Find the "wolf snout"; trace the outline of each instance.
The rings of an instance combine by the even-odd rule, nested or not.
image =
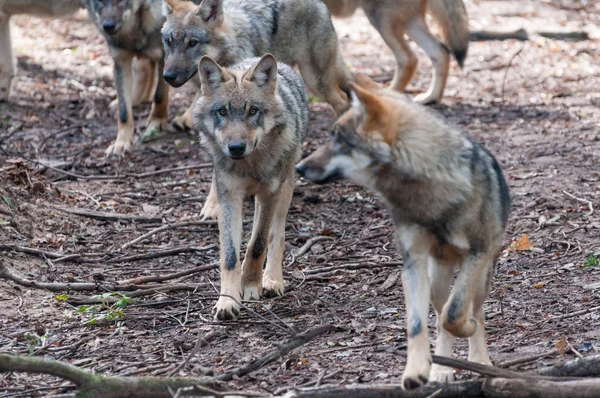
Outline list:
[[[175,71],[166,71],[163,73],[163,77],[166,82],[170,84],[174,83],[176,80],[178,75],[177,74]]]
[[[235,141],[237,142],[232,142],[228,144],[228,149],[232,157],[243,157],[244,154],[246,150],[246,143],[241,141]]]
[[[307,165],[303,163],[300,163],[296,165],[296,170],[299,175],[303,177],[304,177],[308,167]]]
[[[116,28],[116,21],[112,20],[107,20],[109,21],[104,21],[102,26],[104,31],[109,34],[113,34],[115,32]]]

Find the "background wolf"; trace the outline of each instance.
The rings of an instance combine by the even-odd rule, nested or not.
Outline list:
[[[7,101],[11,93],[13,80],[16,73],[16,61],[12,52],[10,21],[11,15],[27,14],[39,17],[60,17],[74,13],[85,5],[79,0],[0,0],[0,101]],[[135,79],[132,97],[134,106],[138,103],[151,101],[153,94],[153,87],[157,80],[155,68],[149,60],[135,58],[133,65]]]
[[[106,151],[106,155],[121,154],[129,150],[131,146],[134,132],[134,123],[132,113],[133,100],[132,95],[132,62],[135,57],[147,58],[154,63],[157,76],[162,76],[164,62],[163,58],[164,52],[161,41],[160,30],[164,21],[162,13],[162,0],[84,0],[91,19],[106,39],[114,64],[114,74],[118,103],[118,129],[116,141]],[[163,79],[158,77],[151,110],[147,123],[147,129],[144,135],[150,135],[167,127],[168,109],[168,86]]]
[[[218,195],[219,207],[218,219],[220,240],[221,296],[215,306],[217,319],[235,319],[238,312],[240,299],[260,299],[263,289],[281,295],[284,289],[282,270],[285,244],[285,222],[292,197],[295,179],[294,165],[299,160],[308,122],[308,104],[302,79],[287,64],[277,64],[272,55],[268,54],[259,59],[251,59],[227,69],[221,67],[212,59],[204,56],[199,65],[202,93],[194,108],[195,127],[200,132],[203,146],[211,153],[213,164],[213,184]],[[244,197],[255,194],[255,210],[252,236],[240,271],[239,253],[242,231],[242,206]],[[266,254],[266,269],[262,275]]]
[[[165,50],[165,69],[164,78],[174,87],[181,86],[196,74],[198,62],[203,55],[208,55],[221,65],[227,66],[251,57],[261,56],[266,53],[272,53],[279,62],[297,65],[306,84],[314,94],[324,99],[339,113],[347,108],[347,83],[350,76],[338,52],[338,40],[327,9],[320,0],[205,0],[198,6],[189,1],[177,0],[166,0],[167,20],[163,28],[163,35]],[[191,128],[192,106],[182,117],[175,120],[176,127]],[[194,79],[196,85],[200,80]]]
[[[436,355],[451,356],[454,337],[469,337],[469,360],[491,365],[485,339],[483,303],[488,294],[494,262],[501,247],[510,204],[508,187],[498,163],[488,151],[469,137],[456,131],[422,106],[410,102],[394,91],[384,90],[365,76],[356,76],[360,86],[353,85],[351,108],[335,122],[330,142],[297,165],[298,172],[311,181],[325,183],[345,176],[379,193],[389,208],[404,261],[402,275],[407,314],[408,356],[402,384],[409,389],[417,388],[430,379],[431,359],[427,326],[430,297],[437,315]],[[452,378],[452,369],[435,366],[431,377],[438,382]],[[456,265],[460,269],[451,294],[449,290]]]
[[[334,16],[347,17],[353,14],[357,7],[362,7],[371,23],[378,31],[395,56],[397,64],[397,69],[391,85],[393,89],[402,92],[411,80],[416,70],[418,59],[410,48],[404,37],[405,34],[415,41],[427,54],[431,60],[434,68],[432,81],[427,92],[414,97],[417,102],[426,103],[439,102],[442,98],[448,76],[450,59],[449,50],[453,53],[458,63],[462,67],[467,53],[469,38],[468,18],[462,0],[323,0]],[[445,43],[441,43],[429,30],[425,21],[425,13],[430,14],[439,26]]]

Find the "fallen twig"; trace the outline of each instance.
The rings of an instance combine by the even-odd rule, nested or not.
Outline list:
[[[505,361],[498,364],[495,366],[502,368],[507,368],[515,365],[522,364],[534,361],[541,358],[556,354],[558,350],[553,349],[548,351],[538,354],[525,357],[512,360]]]
[[[217,220],[200,220],[198,221],[189,221],[169,224],[163,225],[152,230],[146,233],[131,241],[126,243],[121,246],[121,250],[125,250],[133,245],[142,241],[160,232],[171,229],[187,227],[191,226],[212,225],[217,225]]]
[[[53,252],[49,252],[33,248],[22,246],[6,244],[0,244],[0,251],[6,251],[11,250],[38,256],[44,258],[49,258],[57,262],[69,260],[78,263],[88,263],[97,262],[97,259],[93,259],[88,257],[96,257],[103,256],[103,253],[90,253],[72,254]]]
[[[588,204],[589,212],[585,214],[588,216],[589,216],[594,213],[593,203],[590,201],[586,199],[577,197],[568,192],[563,190],[562,192],[566,195],[573,199],[574,199],[582,203]]]
[[[99,212],[85,209],[75,208],[66,208],[58,206],[50,206],[54,209],[70,214],[106,221],[132,221],[144,223],[162,223],[162,217],[153,216],[155,217],[117,213]]]
[[[208,283],[190,284],[171,284],[164,286],[151,286],[128,284],[121,284],[118,282],[112,283],[90,282],[74,282],[70,283],[48,282],[41,282],[28,279],[10,270],[4,263],[0,263],[0,278],[11,280],[16,283],[22,286],[47,290],[55,292],[64,291],[99,291],[104,292],[121,291],[134,292],[138,290],[162,288],[162,291],[192,291],[200,287],[208,286]],[[133,294],[131,297],[135,297]]]
[[[206,266],[193,268],[175,273],[163,275],[155,275],[139,277],[121,281],[119,282],[126,285],[129,284],[140,284],[156,282],[161,282],[195,274],[198,273],[218,268],[218,263],[216,263]]]
[[[206,251],[214,248],[217,246],[214,244],[201,247],[189,246],[180,247],[158,251],[149,252],[149,253],[124,256],[112,259],[107,262],[111,263],[116,263],[138,261],[158,258],[186,253],[192,253]]]
[[[168,376],[172,377],[180,371],[185,368],[192,358],[197,354],[201,347],[202,347],[215,337],[221,333],[216,329],[214,329],[203,335],[202,330],[198,330],[197,340],[195,345],[187,357],[174,369],[170,372]]]
[[[530,39],[532,35],[537,35],[543,37],[557,40],[576,41],[580,41],[589,40],[589,36],[587,32],[581,31],[558,32],[552,31],[537,31],[528,33],[525,29],[521,28],[513,31],[504,31],[482,30],[470,32],[469,39],[471,41],[511,40],[512,39],[522,41],[526,41]]]
[[[282,345],[258,359],[244,366],[232,370],[216,378],[219,380],[226,381],[232,380],[235,376],[239,377],[255,371],[285,355],[296,348],[310,341],[319,336],[330,332],[334,330],[336,326],[330,325],[321,325],[302,333],[298,334]]]
[[[525,47],[526,43],[523,43],[519,49],[511,56],[508,63],[502,80],[501,97],[501,103],[503,106],[504,102],[504,98],[505,90],[506,79],[509,71],[515,58],[522,52]]]
[[[42,162],[30,159],[25,159],[52,170],[76,179],[85,180],[120,180],[130,178],[138,179],[150,177],[162,174],[193,169],[200,169],[212,167],[212,163],[206,163],[159,170],[137,174],[133,173],[128,173],[121,175],[109,176],[111,175],[82,175],[53,167]]]

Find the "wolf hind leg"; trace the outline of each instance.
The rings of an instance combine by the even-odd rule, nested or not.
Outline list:
[[[442,319],[443,325],[446,330],[456,337],[471,337],[476,333],[478,326],[478,322],[473,316],[473,309],[474,299],[478,290],[480,289],[481,279],[485,279],[489,258],[487,254],[483,253],[476,253],[474,254],[469,254],[462,262],[461,268],[456,279],[452,293],[443,310]]]
[[[424,104],[429,104],[441,101],[449,72],[450,58],[450,54],[448,48],[433,35],[429,30],[423,18],[419,18],[407,26],[407,35],[411,38],[426,52],[433,65],[433,74],[431,83],[427,91],[415,97],[415,101]]]
[[[158,79],[154,94],[153,103],[146,125],[147,126],[145,131],[141,138],[141,142],[157,137],[167,130],[168,121],[169,86],[162,77],[164,63],[162,60],[157,62],[152,62],[156,66],[153,68]],[[148,84],[152,85],[152,78]]]
[[[436,313],[436,335],[435,354],[448,357],[452,356],[453,345],[455,337],[448,332],[443,326],[442,318],[443,308],[450,295],[450,286],[453,279],[455,264],[430,257],[428,266],[429,276],[431,287],[431,301]],[[433,364],[431,371],[431,380],[444,383],[453,381],[454,377],[453,368]]]
[[[397,67],[392,81],[390,87],[395,90],[402,93],[413,78],[418,63],[418,59],[414,53],[410,48],[404,36],[405,32],[405,26],[404,22],[394,21],[386,17],[378,18],[373,13],[367,12],[367,15],[371,23],[379,32],[385,42],[392,51],[397,63]]]
[[[492,365],[487,348],[485,336],[485,316],[483,304],[489,293],[491,283],[491,279],[493,271],[493,264],[489,263],[486,277],[481,279],[474,298],[473,305],[474,317],[477,322],[477,330],[473,336],[469,338],[469,350],[468,359],[470,361],[487,365]]]

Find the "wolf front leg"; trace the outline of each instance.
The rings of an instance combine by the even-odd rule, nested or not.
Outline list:
[[[218,197],[215,186],[216,185],[215,180],[215,176],[213,172],[213,177],[211,183],[209,193],[203,206],[200,215],[202,216],[202,220],[213,219],[218,219]]]
[[[157,71],[158,79],[156,86],[152,107],[146,125],[147,127],[141,139],[142,142],[160,135],[163,132],[167,130],[168,120],[168,108],[169,86],[162,77],[163,71],[164,61],[161,57],[160,60],[156,62],[157,66],[155,69]],[[152,79],[149,84],[152,84]]]
[[[132,66],[133,54],[127,51],[117,49],[112,51],[114,63],[114,77],[117,90],[118,104],[118,129],[116,141],[108,147],[105,152],[106,156],[117,155],[121,155],[130,150],[134,132],[134,123],[132,113],[132,97],[131,99],[133,81],[132,70]]]
[[[218,219],[220,247],[220,262],[221,280],[220,297],[215,306],[215,320],[236,320],[239,313],[240,303],[242,298],[241,293],[242,286],[241,281],[241,268],[239,258],[242,230],[242,223],[243,193],[230,190],[217,180],[216,181],[219,200],[220,201]]]
[[[11,92],[12,84],[15,73],[15,62],[12,51],[10,31],[10,15],[4,14],[0,9],[0,102],[4,101],[8,101],[8,98]]]
[[[268,186],[263,189],[255,197],[255,209],[252,236],[247,248],[242,269],[242,281],[245,300],[258,300],[262,297],[263,283],[263,266],[265,262],[268,238],[274,216],[276,205],[282,193],[272,193]]]
[[[276,205],[274,218],[269,237],[267,261],[263,277],[263,288],[268,293],[278,295],[283,295],[284,291],[284,284],[282,268],[284,259],[285,247],[285,231],[287,214],[292,200],[295,177],[294,173],[282,184],[279,198]]]
[[[403,386],[408,390],[417,388],[428,382],[431,368],[431,357],[427,324],[430,296],[430,285],[427,268],[429,253],[431,246],[431,239],[428,233],[421,228],[416,227],[400,227],[397,232],[400,245],[403,249],[403,261],[402,280],[405,298],[408,344],[407,364],[402,379]]]

